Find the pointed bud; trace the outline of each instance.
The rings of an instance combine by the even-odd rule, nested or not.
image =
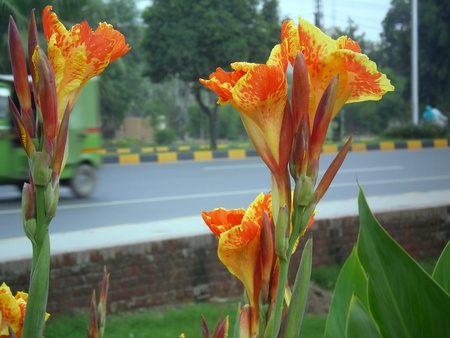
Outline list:
[[[35,190],[33,184],[25,183],[22,190],[22,222],[24,231],[27,237],[35,244],[36,225],[35,196]]]
[[[251,312],[249,304],[245,304],[247,305],[244,305],[241,311],[239,318],[239,337],[242,338],[250,338],[252,337],[251,330],[251,316],[250,312]]]
[[[310,205],[312,202],[314,194],[314,183],[311,178],[307,176],[303,176],[303,177],[297,180],[295,185],[294,192],[294,205],[297,206],[304,207]]]
[[[292,109],[294,128],[294,133],[296,133],[300,125],[300,121],[306,118],[306,122],[309,126],[309,102],[310,92],[309,77],[305,59],[303,53],[298,52],[296,56],[293,69],[292,92]]]
[[[328,189],[331,183],[341,166],[349,150],[352,141],[352,137],[350,137],[327,169],[320,182],[316,189],[314,200],[313,202],[317,204],[324,195]]]
[[[305,174],[308,166],[309,154],[309,136],[310,138],[309,123],[307,117],[309,115],[305,114],[301,117],[300,123],[295,136],[294,135],[293,148],[291,153],[290,166],[290,173],[292,177],[296,180],[301,177]]]
[[[52,178],[50,183],[46,185],[45,192],[45,215],[46,223],[49,224],[51,220],[55,215],[59,199],[59,177],[52,172]]]
[[[273,220],[271,221],[265,211],[262,218],[261,233],[261,245],[260,254],[261,276],[261,293],[260,298],[263,304],[267,304],[270,290],[269,287],[275,260],[274,236],[273,229]]]
[[[279,208],[279,211],[276,223],[275,224],[275,249],[277,256],[281,259],[286,260],[287,258],[286,253],[288,246],[289,233],[290,229],[289,230],[290,224],[290,208],[286,205]]]
[[[63,118],[59,127],[58,135],[57,136],[55,152],[53,158],[52,169],[54,173],[60,175],[65,165],[66,156],[65,155],[67,152],[67,142],[69,119],[70,113],[69,104],[68,104],[65,111]]]
[[[308,169],[307,175],[316,180],[318,173],[318,162],[326,136],[327,131],[332,118],[338,87],[338,75],[332,78],[319,103],[315,116],[313,128],[310,141],[310,151],[309,155],[310,159],[310,165],[312,162],[313,167]]]
[[[28,35],[28,56],[30,72],[33,79],[36,77],[34,65],[32,64],[33,54],[36,48],[39,44],[39,40],[37,28],[36,24],[35,15],[34,8],[31,12],[30,17]],[[33,83],[34,92],[37,92],[36,88]],[[35,97],[35,102],[37,106],[37,97]]]
[[[46,187],[49,182],[51,178],[52,171],[50,169],[51,159],[49,155],[45,153],[41,152],[36,152],[32,158],[30,158],[30,169],[34,184],[37,186]]]
[[[278,172],[283,175],[287,168],[291,154],[293,143],[292,141],[293,137],[292,115],[290,109],[290,105],[288,101],[286,101],[285,110],[283,116],[283,120],[281,128],[279,146],[279,167]]]
[[[35,86],[39,105],[42,115],[43,131],[45,136],[52,142],[56,139],[58,131],[58,118],[57,111],[56,88],[55,80],[53,70],[47,57],[42,49],[37,45],[33,53],[32,62],[34,67],[35,75],[33,79],[33,82]]]
[[[28,76],[26,61],[23,47],[20,35],[17,27],[12,17],[10,17],[9,24],[9,47],[12,71],[14,78],[14,84],[15,88],[19,101],[21,107],[26,111],[31,111],[31,95],[29,87]]]
[[[13,123],[18,134],[20,138],[21,143],[29,159],[36,150],[32,138],[32,131],[28,129],[23,120],[22,117],[10,97],[9,99],[9,103],[11,110]]]

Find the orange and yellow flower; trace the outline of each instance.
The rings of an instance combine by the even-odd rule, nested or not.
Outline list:
[[[9,287],[4,283],[0,287],[0,338],[5,338],[9,337],[8,330],[8,326],[10,326],[17,338],[21,338],[23,325],[28,297],[28,293],[18,291],[14,297]],[[47,312],[44,319],[47,320],[49,316]]]
[[[289,157],[290,149],[282,140],[293,135],[289,133],[291,118],[287,97],[287,84],[285,75],[287,63],[287,59],[283,56],[286,52],[287,44],[281,44],[274,47],[270,57],[266,64],[258,64],[242,62],[231,63],[232,72],[227,72],[220,68],[210,75],[208,80],[200,79],[201,83],[219,95],[218,103],[223,105],[230,102],[240,113],[243,124],[256,149],[265,163],[273,173],[285,170]]]
[[[311,127],[314,121],[314,116],[320,100],[333,77],[339,75],[339,84],[333,117],[337,114],[345,103],[373,100],[379,100],[386,93],[394,89],[385,75],[378,71],[375,63],[362,53],[359,44],[346,36],[341,37],[335,40],[325,34],[318,28],[306,20],[299,18],[298,27],[290,20],[283,22],[281,35],[282,40],[287,39],[289,46],[289,61],[293,64],[298,51],[302,52],[306,61],[311,89],[309,109]]]
[[[130,50],[129,45],[125,43],[125,38],[121,33],[114,29],[112,25],[105,23],[100,23],[97,29],[94,32],[86,21],[77,24],[68,30],[65,27],[59,20],[56,14],[52,12],[52,6],[46,6],[43,13],[43,23],[44,33],[48,46],[48,57],[54,71],[56,85],[58,108],[58,118],[60,122],[68,104],[71,111],[83,87],[89,79],[101,73],[107,66],[107,65],[126,53]]]
[[[261,289],[261,267],[260,263],[261,241],[261,235],[264,213],[270,219],[272,219],[271,203],[271,195],[259,194],[251,204],[247,210],[241,209],[229,210],[221,208],[215,209],[210,212],[202,212],[202,217],[206,224],[219,239],[218,252],[219,258],[231,273],[241,280],[246,290],[250,303],[252,313],[251,316],[254,325],[258,321],[259,313],[259,293]],[[251,330],[257,330],[257,326],[253,325]]]

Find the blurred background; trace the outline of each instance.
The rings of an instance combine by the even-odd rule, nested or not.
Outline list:
[[[238,113],[229,105],[219,106],[215,104],[217,97],[198,84],[198,78],[206,78],[219,66],[229,71],[229,63],[236,61],[265,62],[272,48],[279,40],[281,22],[289,17],[296,22],[299,15],[313,22],[334,38],[344,34],[359,42],[363,50],[391,80],[396,89],[393,93],[389,93],[379,102],[347,104],[335,120],[330,138],[338,142],[350,133],[356,137],[423,138],[447,137],[447,124],[440,126],[431,123],[414,125],[411,115],[411,2],[407,0],[362,0],[358,1],[320,0],[297,1],[281,0],[232,0],[228,1],[208,0],[21,0],[0,0],[0,74],[11,74],[7,43],[8,16],[12,14],[25,40],[30,9],[35,8],[39,28],[42,32],[40,20],[43,7],[49,3],[67,28],[84,19],[95,29],[98,22],[107,21],[123,33],[133,50],[112,64],[100,77],[101,128],[105,145],[130,145],[191,143],[206,142],[215,150],[218,141],[246,141],[247,137],[240,121]],[[426,106],[437,107],[444,116],[449,116],[449,69],[450,51],[448,47],[450,40],[450,0],[419,1],[418,33],[419,37],[419,111],[421,116]]]

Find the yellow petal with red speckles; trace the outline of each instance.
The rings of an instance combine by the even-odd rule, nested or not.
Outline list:
[[[232,104],[241,114],[244,125],[258,152],[271,170],[275,170],[279,164],[279,147],[281,128],[287,100],[287,84],[283,70],[276,66],[260,65],[255,65],[237,82],[235,86],[231,91],[233,98]]]
[[[3,336],[3,335],[8,336],[8,331],[7,324],[16,332],[20,329],[20,325],[21,311],[19,306],[16,300],[13,296],[9,287],[4,283],[0,287],[0,311],[2,315],[0,326],[0,335]]]
[[[102,72],[108,64],[124,54],[130,50],[129,45],[125,43],[125,37],[119,32],[114,30],[112,26],[106,23],[101,23],[95,31],[92,30],[86,21],[74,25],[71,29],[67,30],[59,20],[56,14],[52,12],[52,6],[46,6],[43,13],[43,22],[44,32],[48,45],[48,55],[53,68],[54,68],[58,97],[58,114],[60,121],[68,103],[70,104],[69,111],[71,111],[80,93],[81,89],[88,80]]]

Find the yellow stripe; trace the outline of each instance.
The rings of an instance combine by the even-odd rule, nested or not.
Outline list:
[[[130,153],[131,151],[131,149],[129,148],[118,148],[117,151],[118,154],[123,154]]]
[[[351,150],[354,152],[362,152],[367,151],[367,145],[364,143],[356,143],[351,145]]]
[[[395,144],[394,142],[390,142],[384,141],[386,142],[380,142],[379,147],[380,145],[380,150],[394,150],[395,148]]]
[[[325,153],[334,153],[338,152],[338,146],[336,145],[324,145],[322,150],[324,154]]]
[[[122,164],[136,164],[140,163],[140,156],[137,154],[128,154],[124,155],[119,155],[119,163]]]
[[[142,147],[141,150],[141,152],[146,153],[154,152],[155,151],[154,147]]]
[[[156,147],[156,151],[159,152],[167,152],[169,151],[169,147]]]
[[[436,139],[432,142],[434,143],[434,147],[440,148],[441,147],[447,147],[448,145],[448,140],[444,139]]]
[[[410,149],[421,149],[422,147],[422,142],[420,141],[416,141],[416,140],[414,141],[407,141],[407,148]]]
[[[179,146],[178,149],[178,151],[188,151],[190,150],[190,146]]]
[[[158,162],[172,162],[177,160],[177,153],[175,152],[167,152],[169,153],[165,153],[157,154]]]
[[[226,144],[219,144],[217,147],[217,149],[224,149],[228,148],[228,145]]]
[[[228,153],[228,157],[231,158],[246,158],[246,151],[242,149],[238,150],[229,150]]]
[[[195,151],[193,152],[194,158],[194,160],[209,160],[213,158],[212,152],[210,151]]]

